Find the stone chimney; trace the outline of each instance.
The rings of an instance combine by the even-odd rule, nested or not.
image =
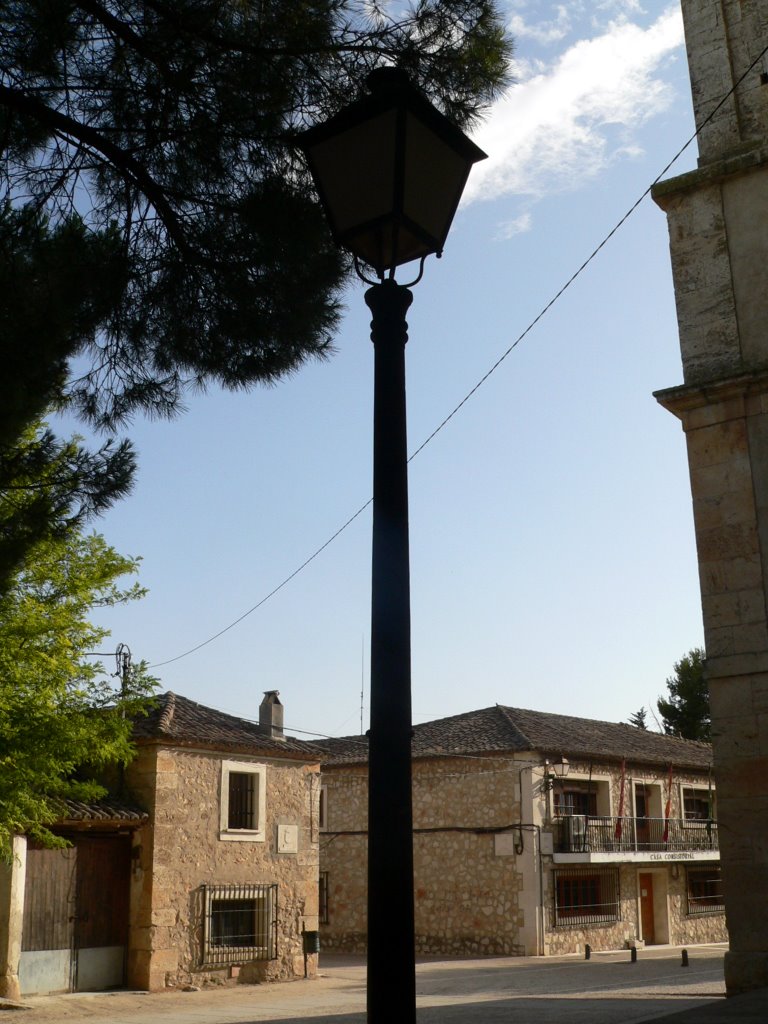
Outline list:
[[[279,699],[279,691],[265,691],[259,710],[259,725],[262,731],[274,739],[284,740],[283,721],[284,708]]]

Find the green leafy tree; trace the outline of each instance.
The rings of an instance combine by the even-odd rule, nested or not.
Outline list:
[[[657,702],[665,733],[693,740],[709,741],[711,724],[709,696],[708,688],[704,676],[705,651],[701,648],[693,648],[674,665],[674,675],[666,680],[669,698],[659,698]]]
[[[0,202],[5,201],[12,266],[17,267],[14,237],[28,261],[25,272],[43,275],[53,290],[57,331],[52,341],[37,314],[11,301],[8,316],[30,350],[20,356],[22,400],[41,407],[60,391],[94,424],[110,427],[137,409],[169,414],[179,407],[186,385],[216,382],[233,389],[276,380],[310,357],[327,354],[349,265],[332,244],[305,166],[291,142],[297,131],[339,109],[360,91],[368,71],[385,63],[403,67],[458,124],[470,123],[507,82],[511,47],[493,0],[418,0],[392,9],[362,0],[76,0],[6,0],[0,16]]]
[[[141,598],[144,592],[136,582],[120,587],[119,580],[136,572],[137,560],[119,555],[100,535],[71,531],[65,538],[40,541],[14,575],[0,602],[0,857],[9,858],[13,833],[24,832],[51,845],[58,842],[47,827],[59,816],[64,798],[91,800],[105,793],[98,780],[109,767],[128,762],[132,755],[131,718],[144,710],[155,683],[141,663],[126,672],[117,687],[91,653],[101,651],[109,632],[88,621],[93,610]]]

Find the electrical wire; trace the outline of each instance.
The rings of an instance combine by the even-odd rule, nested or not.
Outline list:
[[[712,120],[741,84],[768,53],[767,45],[676,153],[619,220],[555,294],[487,371],[408,458],[408,465],[428,446],[494,373],[582,274],[672,167]],[[149,665],[153,669],[166,666],[189,656],[211,643],[229,631],[261,607],[281,590],[309,565],[359,517],[373,502],[372,496],[330,537],[278,585],[239,617],[210,637],[175,657]]]
[[[225,627],[204,641],[181,654],[161,662],[155,663],[148,667],[154,669],[168,665],[192,654],[211,643],[233,628],[268,601],[282,589],[316,558],[372,504],[373,498],[370,498],[330,537],[311,555],[287,577],[253,606]]]

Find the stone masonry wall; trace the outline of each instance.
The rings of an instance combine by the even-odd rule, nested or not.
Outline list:
[[[535,951],[540,884],[544,895],[545,953],[580,952],[587,941],[596,949],[616,949],[637,942],[641,936],[638,879],[639,871],[653,871],[666,906],[669,941],[684,943],[723,941],[726,933],[723,914],[687,916],[685,864],[632,863],[620,866],[621,921],[586,928],[554,927],[554,859],[551,853],[541,855],[543,878],[539,879],[538,848],[533,840],[536,820],[545,834],[550,831],[540,763],[507,758],[421,760],[414,763],[414,862],[416,949],[421,955],[516,955]],[[366,949],[367,781],[365,765],[325,769],[322,780],[327,792],[327,827],[321,836],[320,869],[328,873],[328,922],[321,925],[322,948],[362,953]],[[633,816],[633,783],[655,787],[659,816],[663,817],[669,789],[669,769],[628,765],[625,778],[624,816]],[[593,764],[594,785],[609,786],[611,814],[618,815],[622,775],[617,765]],[[681,786],[708,787],[706,775],[673,771],[670,817],[682,817]],[[521,770],[529,776],[534,769],[533,805],[520,814]],[[572,761],[570,779],[583,782],[589,777],[590,763]],[[522,833],[510,825],[527,823]]]
[[[730,945],[724,966],[728,994],[768,985],[768,841],[768,469],[768,201],[768,64],[760,56],[768,40],[768,6],[764,0],[682,0],[694,110],[697,124],[701,126],[699,169],[655,186],[653,196],[667,215],[685,385],[656,393],[658,401],[681,420],[686,435],[697,544],[716,774],[718,780],[720,840]],[[704,124],[719,103],[716,115]]]
[[[493,830],[519,821],[519,803],[515,794],[519,764],[508,759],[483,758],[475,761],[450,759],[414,763],[414,830],[415,924],[417,951],[421,954],[503,955],[520,952],[518,896],[520,882],[513,858],[495,856]],[[365,766],[324,771],[323,780],[328,792],[328,830],[321,838],[321,870],[329,872],[329,922],[321,928],[322,948],[364,952],[366,941],[367,836],[344,833],[365,831],[367,819],[367,782]]]
[[[553,872],[550,867],[546,883],[548,924],[545,942],[545,951],[549,956],[583,952],[587,943],[594,951],[628,948],[634,945],[643,946],[640,909],[639,876],[645,873],[652,874],[656,898],[664,907],[657,909],[657,941],[674,945],[690,945],[729,941],[723,912],[691,914],[687,913],[686,866],[682,864],[660,868],[647,862],[619,865],[620,920],[608,924],[571,926],[554,922]],[[614,865],[595,865],[600,868],[612,868]]]
[[[152,989],[192,982],[221,981],[238,973],[227,968],[201,970],[203,884],[252,883],[278,885],[278,960],[248,965],[239,971],[240,980],[270,980],[304,976],[302,929],[316,930],[318,909],[318,845],[319,775],[316,767],[190,750],[143,748],[130,770],[129,785],[151,812],[152,825],[141,831],[132,892],[131,981]],[[266,841],[225,841],[219,838],[221,767],[222,759],[266,765]],[[277,826],[298,825],[298,854],[277,853]],[[309,973],[316,973],[316,955],[311,955],[308,964]]]
[[[664,816],[668,793],[671,797],[670,808],[670,819],[683,818],[682,787],[693,786],[700,790],[708,788],[709,780],[705,774],[679,770],[673,766],[671,794],[669,794],[669,767],[638,765],[630,762],[625,766],[623,816],[630,817],[634,816],[633,790],[634,784],[644,784],[648,787],[655,787],[660,803],[659,818]],[[591,771],[595,788],[605,784],[607,777],[610,791],[610,814],[618,817],[621,803],[622,778],[620,766],[571,760],[569,774],[563,783],[555,781],[555,790],[577,780],[582,785],[588,782]],[[716,789],[713,782],[713,790],[716,800]],[[609,813],[601,811],[598,805],[598,814]]]
[[[546,928],[545,949],[546,954],[561,954],[582,952],[587,942],[595,951],[624,948],[642,942],[642,934],[638,878],[641,873],[653,873],[657,899],[663,901],[664,908],[658,907],[657,925],[663,940],[676,945],[728,941],[724,913],[687,915],[686,864],[703,865],[682,855],[678,863],[660,866],[657,861],[641,860],[630,864],[602,863],[590,865],[597,869],[619,867],[620,920],[607,924],[576,926],[554,922],[554,873],[559,866],[550,855],[544,858],[544,880]],[[623,816],[634,816],[633,792],[635,784],[645,784],[649,791],[654,787],[659,817],[663,817],[669,794],[671,819],[683,818],[682,794],[684,787],[693,786],[702,791],[707,790],[710,781],[706,775],[673,769],[670,793],[668,768],[630,764],[625,770]],[[599,786],[608,775],[609,781],[611,815],[618,816],[621,803],[621,772],[619,766],[594,764],[572,760],[568,779],[582,782],[592,773]],[[586,863],[568,866],[589,868]]]
[[[761,78],[765,66],[757,65],[743,80],[736,94],[722,102],[732,84],[740,80],[765,45],[768,37],[768,10],[763,0],[683,0],[682,5],[696,125],[703,126],[699,139],[700,163],[707,163],[764,137],[768,116],[768,91]],[[708,124],[704,123],[719,103],[719,108]]]

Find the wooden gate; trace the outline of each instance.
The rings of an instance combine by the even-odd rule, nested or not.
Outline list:
[[[130,869],[130,837],[122,835],[100,836],[70,836],[71,847],[61,850],[46,849],[30,843],[27,856],[22,946],[19,973],[22,994],[27,995],[49,992],[102,990],[124,984],[128,928]]]

